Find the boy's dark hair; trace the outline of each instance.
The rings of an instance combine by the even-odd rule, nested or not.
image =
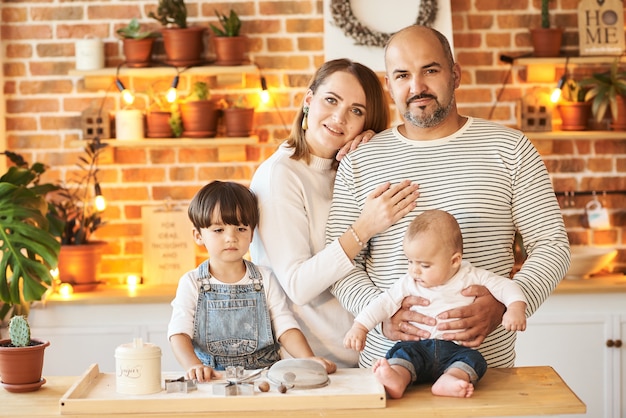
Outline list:
[[[200,189],[193,198],[188,207],[188,215],[193,225],[198,231],[202,228],[207,228],[212,224],[218,222],[228,225],[245,225],[254,230],[258,224],[259,220],[259,214],[257,198],[248,188],[240,184],[232,182],[213,181]]]

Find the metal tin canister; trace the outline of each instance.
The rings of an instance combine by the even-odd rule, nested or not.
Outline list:
[[[115,351],[116,367],[116,393],[138,395],[156,393],[162,390],[161,381],[161,349],[156,345],[149,343],[144,343],[141,338],[135,338],[132,343],[124,344],[117,347]]]

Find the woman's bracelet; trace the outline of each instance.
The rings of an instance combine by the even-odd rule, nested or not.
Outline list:
[[[351,233],[354,239],[361,248],[363,248],[367,245],[364,243],[363,243],[357,234],[352,225],[350,227],[349,225],[349,230]]]

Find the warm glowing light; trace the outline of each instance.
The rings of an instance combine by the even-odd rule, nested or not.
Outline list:
[[[127,285],[129,288],[133,288],[140,284],[141,280],[139,276],[132,274],[128,276],[126,280]]]
[[[67,283],[61,283],[61,284],[58,289],[58,293],[64,298],[68,298],[74,293],[73,288],[71,284]]]
[[[106,199],[101,195],[99,195],[95,197],[95,202],[94,200],[95,207],[98,212],[101,212],[105,210],[107,205],[106,203]]]
[[[269,103],[270,99],[270,96],[268,91],[266,90],[262,90],[260,93],[260,98],[262,103],[265,104]]]
[[[559,88],[555,88],[551,95],[550,99],[552,103],[557,103],[559,100],[560,99],[562,90]]]
[[[168,103],[173,103],[176,101],[177,97],[177,89],[175,88],[169,88],[167,91],[166,95],[166,99]]]
[[[122,96],[122,100],[128,105],[130,105],[134,103],[135,97],[133,93],[130,90],[126,89],[121,92]]]
[[[59,271],[58,266],[57,268],[50,270],[51,275],[53,278],[54,279],[58,279],[59,277]]]

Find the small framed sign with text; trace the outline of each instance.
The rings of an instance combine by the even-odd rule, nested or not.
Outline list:
[[[624,25],[624,5],[622,0],[580,0],[578,8],[579,44],[581,56],[602,55],[621,55],[624,51],[625,46]]]

